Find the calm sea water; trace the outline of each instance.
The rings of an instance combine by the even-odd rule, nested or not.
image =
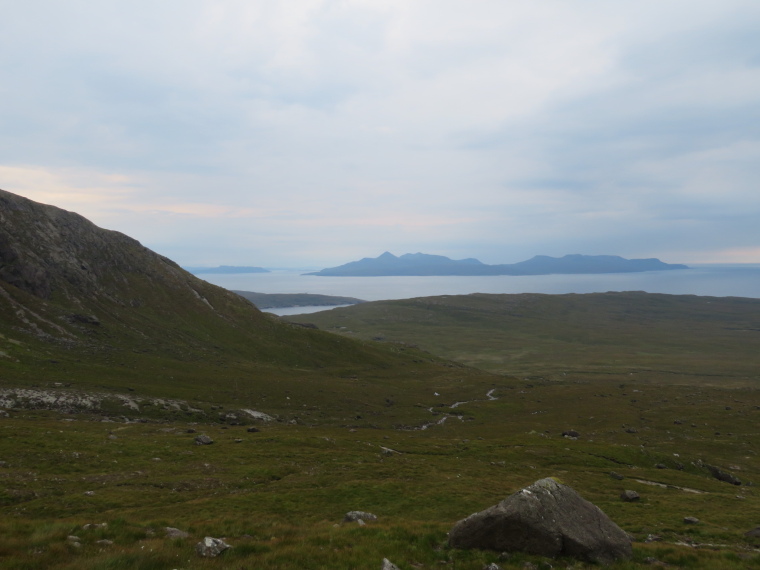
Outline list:
[[[228,289],[272,293],[310,293],[356,297],[367,301],[408,298],[428,296],[479,293],[547,293],[552,294],[618,291],[641,291],[671,294],[691,294],[703,296],[730,296],[760,298],[760,264],[726,265],[692,265],[690,269],[666,271],[618,274],[584,275],[501,276],[466,277],[462,276],[430,277],[326,277],[302,275],[304,271],[279,270],[264,274],[204,275],[205,280]],[[300,307],[296,308],[269,310],[277,315],[300,314],[324,310],[324,307]]]

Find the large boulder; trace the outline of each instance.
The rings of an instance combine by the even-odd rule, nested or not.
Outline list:
[[[607,564],[619,559],[632,557],[631,538],[597,507],[584,499],[571,488],[551,478],[544,478],[510,496],[496,505],[457,522],[449,533],[449,545],[456,548],[475,548],[509,552],[516,551],[545,556],[570,556],[586,561]]]

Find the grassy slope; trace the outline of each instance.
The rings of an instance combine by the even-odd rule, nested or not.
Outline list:
[[[636,381],[730,384],[756,386],[759,378],[756,355],[760,353],[760,299],[677,296],[628,292],[581,295],[486,295],[448,296],[375,302],[293,318],[313,322],[321,328],[355,338],[412,342],[437,355],[494,372],[525,376],[587,378],[591,375],[602,374],[609,378],[627,379],[632,373]]]

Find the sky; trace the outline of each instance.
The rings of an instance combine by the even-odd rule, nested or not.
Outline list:
[[[250,265],[269,267],[328,267],[390,251],[396,255],[418,252],[510,264],[538,255],[605,254],[634,258],[656,257],[671,263],[760,263],[760,3],[756,0],[278,0],[0,0],[0,189],[80,213],[101,227],[121,231],[185,266]]]

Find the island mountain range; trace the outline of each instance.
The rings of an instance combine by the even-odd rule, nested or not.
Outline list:
[[[322,276],[450,276],[525,275],[623,273],[636,272],[687,269],[686,265],[665,263],[656,258],[640,259],[626,259],[620,256],[604,255],[566,255],[559,258],[539,255],[525,261],[511,264],[487,265],[474,258],[454,260],[444,256],[418,253],[397,256],[386,252],[376,258],[366,258],[339,266],[307,274]]]

